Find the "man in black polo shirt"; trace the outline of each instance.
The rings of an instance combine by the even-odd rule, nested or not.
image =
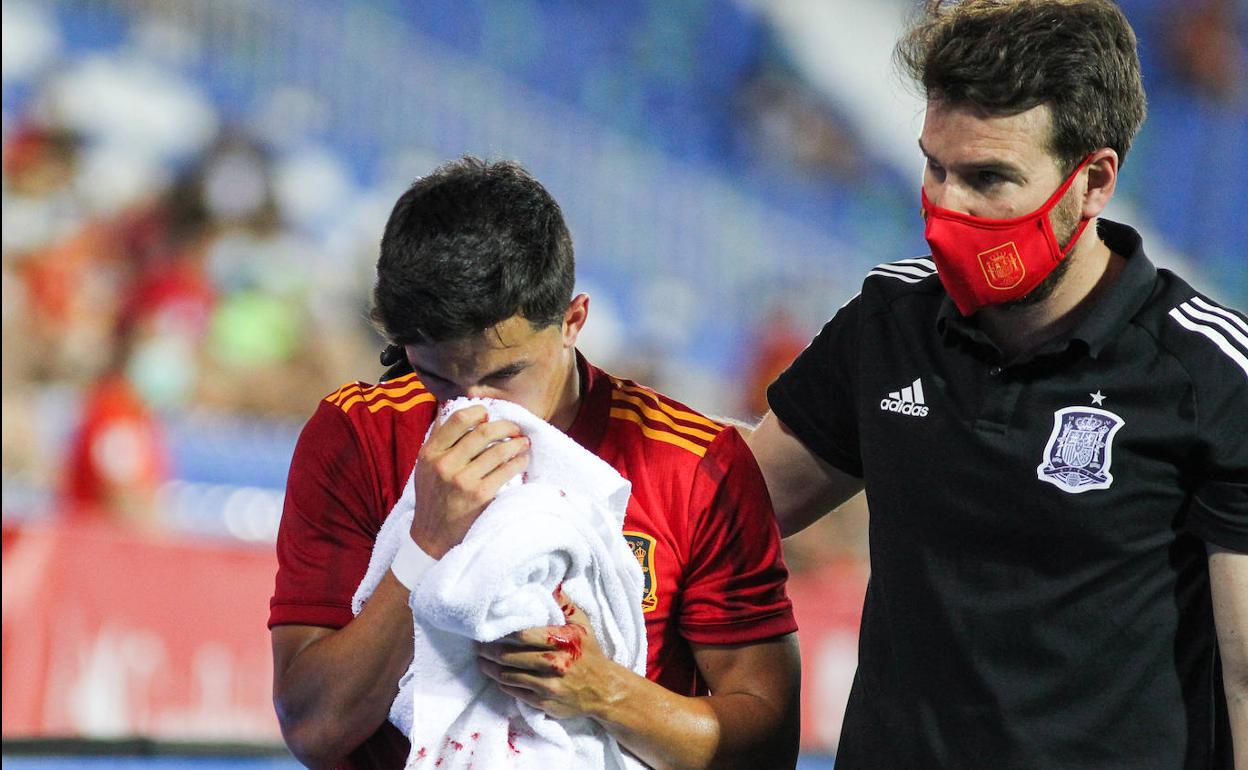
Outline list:
[[[872,573],[861,627],[860,658],[837,755],[837,768],[1229,768],[1235,739],[1240,767],[1248,767],[1248,362],[1248,321],[1148,261],[1135,230],[1097,217],[1114,192],[1118,168],[1146,111],[1133,33],[1120,11],[1108,0],[970,0],[954,5],[934,3],[898,45],[898,58],[929,97],[920,147],[927,160],[921,192],[931,257],[880,265],[769,391],[770,412],[751,437],[785,534],[795,533],[866,486]]]

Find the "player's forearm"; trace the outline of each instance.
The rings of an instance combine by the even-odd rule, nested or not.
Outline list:
[[[616,696],[592,715],[619,743],[656,770],[707,768],[781,768],[795,766],[798,752],[798,713],[795,690],[790,704],[772,704],[751,693],[725,693],[702,697],[689,697],[676,694],[647,679],[621,668],[617,673]]]
[[[274,700],[283,735],[293,754],[308,767],[331,767],[373,734],[385,721],[397,690],[397,683],[410,664],[412,653],[412,617],[407,604],[408,592],[388,573],[359,616],[345,627],[315,640],[296,655],[280,677],[275,677]]]

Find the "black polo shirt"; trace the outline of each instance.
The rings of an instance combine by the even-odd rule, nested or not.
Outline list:
[[[862,620],[859,663],[838,748],[837,770],[892,768],[1229,768],[1230,761],[1212,615],[1205,542],[1248,552],[1248,321],[1149,263],[1134,229],[1101,219],[1098,235],[1128,262],[1077,329],[1023,360],[1005,361],[987,337],[953,308],[928,258],[880,265],[768,392],[771,409],[813,453],[866,482],[872,572]]]

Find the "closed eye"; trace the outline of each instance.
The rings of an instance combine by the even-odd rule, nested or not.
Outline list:
[[[517,369],[507,369],[488,375],[483,381],[493,384],[505,383],[519,374],[521,370]]]

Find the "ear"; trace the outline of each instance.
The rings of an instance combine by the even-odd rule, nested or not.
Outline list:
[[[1114,193],[1118,173],[1119,159],[1115,150],[1108,148],[1102,148],[1094,152],[1082,173],[1086,175],[1087,185],[1083,198],[1082,217],[1089,220],[1099,215],[1108,203]]]
[[[587,319],[589,307],[589,296],[583,292],[574,296],[566,309],[562,326],[563,343],[565,348],[570,348],[574,347],[577,339]]]

